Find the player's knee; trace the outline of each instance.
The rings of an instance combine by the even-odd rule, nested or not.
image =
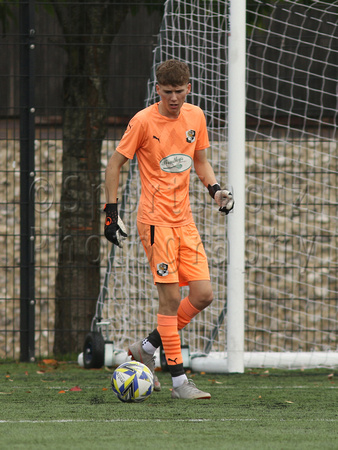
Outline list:
[[[199,304],[199,309],[201,310],[206,308],[212,303],[213,299],[213,293],[212,289],[206,289],[200,292],[199,293],[198,298],[196,303]]]
[[[213,292],[211,288],[206,294],[205,299],[206,306],[208,306],[212,303],[213,299]]]
[[[202,310],[209,306],[213,300],[213,293],[211,283],[206,281],[191,283],[190,288],[189,298],[191,302],[197,309]]]

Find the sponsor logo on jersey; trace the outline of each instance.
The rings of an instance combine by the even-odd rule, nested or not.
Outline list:
[[[195,130],[188,130],[186,133],[186,141],[189,143],[193,143],[195,140]]]
[[[160,167],[163,171],[171,173],[178,173],[183,172],[189,169],[192,165],[192,159],[189,155],[181,154],[173,154],[163,158],[160,162]]]

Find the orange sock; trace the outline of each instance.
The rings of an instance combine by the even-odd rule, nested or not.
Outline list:
[[[183,364],[183,359],[181,351],[181,344],[180,337],[178,333],[177,322],[177,316],[169,316],[157,314],[158,326],[157,328],[162,340],[162,345],[165,353],[168,366],[172,365]]]
[[[186,297],[181,301],[177,314],[178,330],[180,330],[184,328],[200,311],[191,304],[188,297]]]

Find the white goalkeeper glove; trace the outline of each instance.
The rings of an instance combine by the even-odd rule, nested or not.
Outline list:
[[[208,184],[208,190],[211,197],[215,200],[219,207],[219,211],[225,214],[226,216],[234,207],[234,200],[232,195],[231,192],[225,189],[221,189],[220,185],[216,183],[216,184],[212,185]]]
[[[117,203],[109,203],[104,206],[104,210],[106,213],[106,218],[104,230],[105,237],[111,242],[121,248],[122,248],[123,242],[128,236],[126,230],[125,226],[122,220],[118,214]]]

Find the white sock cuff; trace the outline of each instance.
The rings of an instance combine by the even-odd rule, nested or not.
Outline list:
[[[176,388],[184,384],[185,381],[188,381],[188,379],[186,375],[184,374],[176,377],[172,377],[173,388]]]
[[[155,353],[156,349],[147,339],[144,339],[142,345],[143,350],[147,353],[151,355],[153,355]]]

